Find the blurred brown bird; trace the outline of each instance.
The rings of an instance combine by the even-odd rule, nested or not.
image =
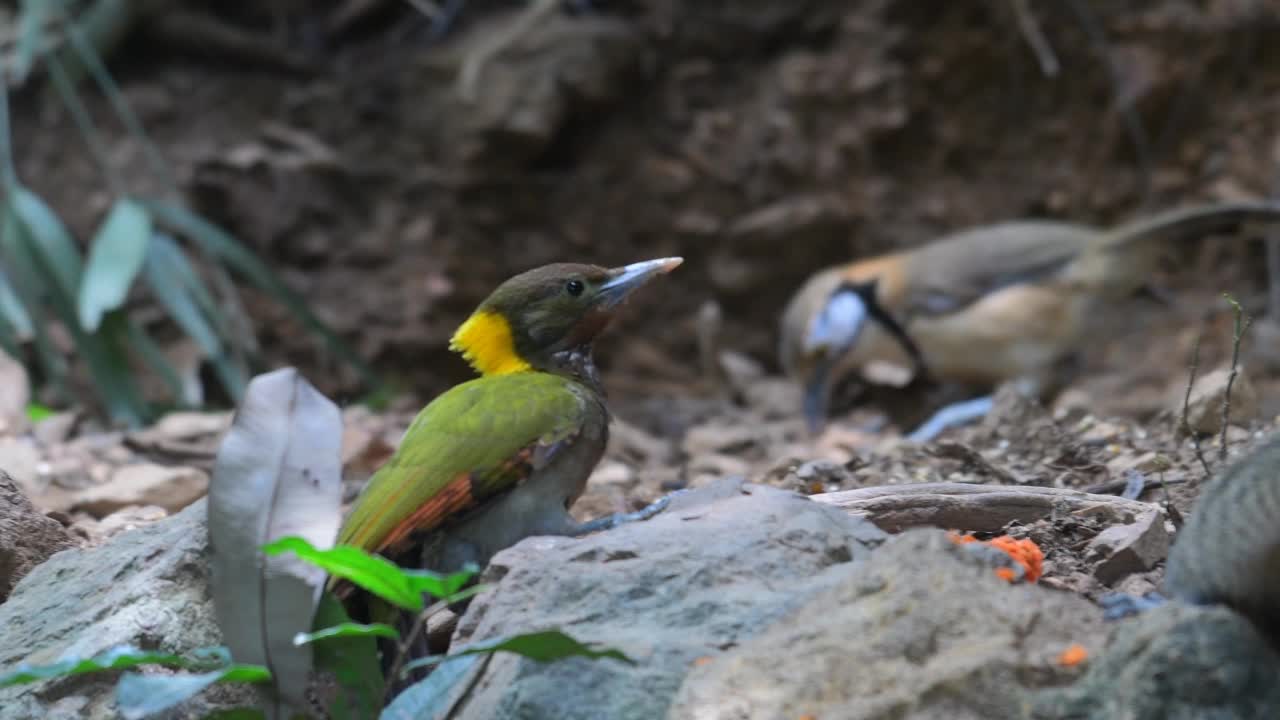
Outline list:
[[[989,387],[1013,380],[1027,395],[1040,396],[1049,391],[1054,368],[1081,348],[1096,314],[1108,312],[1114,302],[1144,287],[1169,248],[1170,237],[1197,237],[1250,220],[1280,221],[1280,203],[1233,202],[1171,210],[1108,230],[1059,221],[1014,220],[957,232],[921,247],[825,269],[812,276],[793,296],[782,316],[779,355],[784,371],[804,387],[803,412],[812,432],[822,429],[833,388],[855,371],[866,379],[876,364],[913,368],[916,378]],[[911,434],[912,440],[929,440],[947,427],[982,416],[990,407],[991,395],[945,407]]]

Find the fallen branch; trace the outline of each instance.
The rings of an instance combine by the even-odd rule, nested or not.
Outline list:
[[[505,28],[495,31],[477,48],[466,56],[462,63],[457,80],[457,93],[467,103],[475,102],[477,95],[477,86],[485,67],[490,61],[523,37],[544,18],[554,13],[559,8],[560,0],[532,0],[528,7],[516,16]]]
[[[1020,29],[1024,37],[1036,56],[1043,74],[1048,77],[1055,77],[1059,72],[1060,64],[1032,11],[1027,0],[1012,0],[1013,9]]]
[[[810,495],[811,500],[836,506],[851,514],[866,517],[887,532],[898,532],[912,527],[927,526],[977,532],[999,532],[1013,520],[1026,524],[1058,513],[1085,515],[1102,514],[1112,523],[1126,524],[1158,508],[1151,504],[1112,496],[1088,493],[1077,490],[1031,486],[988,486],[959,483],[922,483],[871,487]]]

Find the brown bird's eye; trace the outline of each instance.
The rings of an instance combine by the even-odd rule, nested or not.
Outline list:
[[[566,291],[573,296],[579,296],[584,291],[585,287],[584,283],[582,281],[574,279],[575,280],[569,280],[566,284]]]

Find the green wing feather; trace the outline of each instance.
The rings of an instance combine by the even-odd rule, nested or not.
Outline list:
[[[511,488],[527,476],[531,465],[577,437],[587,416],[588,390],[570,380],[546,373],[531,372],[480,378],[455,386],[432,401],[416,416],[392,458],[375,473],[357,499],[339,534],[338,543],[358,546],[368,551],[380,551],[405,522],[412,519],[414,530],[430,530],[452,514]]]

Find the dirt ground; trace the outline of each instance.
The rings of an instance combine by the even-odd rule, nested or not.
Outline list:
[[[1050,217],[1105,224],[1175,204],[1266,195],[1272,191],[1280,132],[1280,47],[1274,2],[1157,0],[1032,4],[1059,68],[1048,77],[1010,3],[895,3],[884,0],[699,2],[598,0],[587,11],[555,13],[485,65],[468,101],[458,72],[518,15],[518,2],[471,2],[442,40],[407,4],[385,4],[361,22],[337,22],[352,3],[280,3],[276,17],[243,3],[186,4],[237,32],[274,40],[303,71],[237,49],[176,40],[163,21],[142,21],[113,59],[112,68],[193,203],[264,255],[340,332],[404,390],[385,413],[348,406],[347,471],[352,491],[387,456],[418,406],[469,372],[446,348],[448,336],[481,297],[508,275],[550,260],[581,260],[612,264],[679,253],[687,260],[662,289],[634,302],[597,349],[616,418],[610,450],[575,512],[585,517],[639,506],[665,492],[733,474],[810,493],[905,482],[1015,483],[1119,492],[1135,470],[1146,480],[1142,500],[1171,505],[1170,524],[1189,512],[1205,472],[1176,425],[1193,347],[1200,336],[1200,374],[1223,367],[1230,357],[1232,316],[1220,293],[1228,291],[1259,317],[1265,312],[1267,281],[1258,234],[1201,242],[1178,271],[1157,279],[1168,300],[1136,299],[1117,310],[1109,332],[1084,352],[1083,371],[1050,408],[1024,407],[1006,394],[993,418],[926,448],[899,441],[900,426],[875,401],[844,410],[818,438],[806,435],[796,390],[777,376],[777,320],[784,301],[808,274],[830,263],[923,243],[949,230],[1016,217]],[[206,470],[222,413],[151,434],[79,435],[74,426],[34,441],[36,500],[93,541],[180,503],[167,495],[95,504],[82,494],[113,479],[119,468],[147,460]],[[90,157],[73,144],[74,127],[51,94],[28,90],[14,100],[19,173],[86,238],[110,202]],[[280,307],[246,290],[268,367],[291,362],[334,399],[349,406],[362,390]],[[1279,333],[1261,316],[1241,346],[1254,405],[1226,434],[1236,455],[1270,429],[1280,409]],[[1047,552],[1045,582],[1092,595],[1102,587],[1082,549],[1102,527],[1072,516],[1007,529],[1038,541]],[[110,126],[111,158],[140,189],[152,189],[140,150]],[[1126,579],[1128,590],[1159,581],[1159,569]],[[1203,451],[1218,464],[1215,439]]]

